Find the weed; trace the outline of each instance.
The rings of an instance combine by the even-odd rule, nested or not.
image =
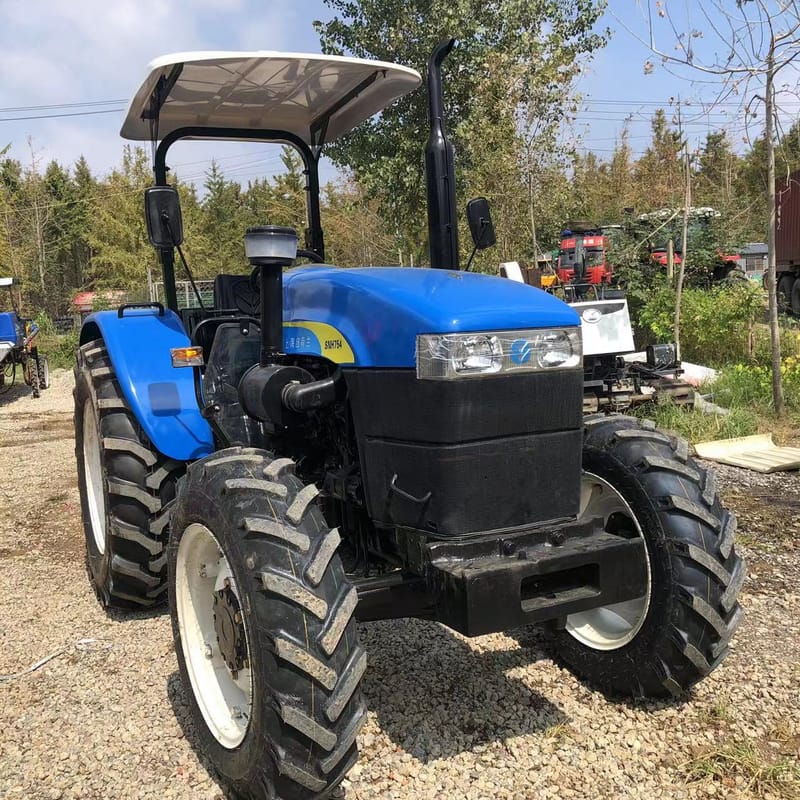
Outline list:
[[[705,413],[687,406],[679,406],[667,401],[667,403],[647,403],[639,406],[631,412],[637,417],[652,419],[658,428],[677,433],[693,443],[712,440],[750,435],[758,431],[758,418],[755,412],[747,408],[732,408],[729,414],[719,414]]]
[[[37,339],[36,344],[41,354],[47,355],[51,368],[71,369],[74,365],[76,352],[79,345],[79,330],[75,329],[66,334],[40,335]]]
[[[733,721],[734,717],[734,710],[728,697],[721,695],[716,698],[714,703],[711,707],[701,709],[698,714],[699,718],[704,722],[708,724],[721,723],[729,723]]]
[[[544,734],[546,738],[553,740],[556,744],[560,745],[566,740],[570,738],[572,734],[572,730],[569,724],[565,722],[562,722],[551,725],[545,729]]]
[[[768,794],[784,798],[796,798],[800,787],[800,769],[798,765],[785,757],[774,761],[771,755],[750,742],[734,742],[701,752],[682,766],[690,782],[708,779],[719,782],[728,789],[736,787],[749,791],[759,797],[763,797]]]

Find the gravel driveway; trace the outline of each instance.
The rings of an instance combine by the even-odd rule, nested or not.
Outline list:
[[[727,501],[740,514],[740,547],[751,568],[742,599],[747,614],[725,663],[683,703],[613,703],[555,665],[535,629],[468,640],[432,622],[397,621],[360,626],[371,663],[364,681],[370,719],[360,735],[361,759],[345,783],[347,798],[614,798],[800,797],[800,479],[796,473],[765,477],[723,467],[719,481]],[[52,387],[37,401],[20,391],[0,397],[0,708],[0,798],[190,798],[200,800],[225,797],[197,751],[172,648],[169,619],[165,612],[105,615],[96,602],[85,575],[83,538],[73,452],[72,375],[56,371]],[[36,670],[13,677],[52,653],[57,655]]]

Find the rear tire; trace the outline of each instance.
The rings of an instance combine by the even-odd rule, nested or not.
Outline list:
[[[792,309],[792,300],[793,288],[795,284],[795,277],[792,275],[785,275],[780,277],[777,283],[777,301],[779,313],[790,313]]]
[[[39,355],[37,361],[39,384],[39,389],[46,389],[50,388],[50,373],[48,360],[46,356]]]
[[[795,279],[795,280],[792,286],[790,301],[792,315],[800,317],[800,280]]]
[[[620,415],[586,417],[583,462],[584,470],[599,477],[631,510],[634,524],[645,540],[650,568],[650,589],[647,599],[631,617],[630,637],[604,622],[602,613],[567,616],[567,629],[556,633],[556,646],[561,659],[573,672],[607,692],[638,697],[680,696],[720,664],[728,652],[728,645],[743,615],[737,600],[745,575],[745,565],[733,548],[735,517],[720,506],[714,475],[689,458],[686,442],[657,431],[653,425]],[[606,527],[626,525],[624,510],[606,519]]]
[[[311,797],[327,797],[357,759],[356,737],[367,716],[359,688],[367,657],[359,645],[353,613],[358,599],[355,588],[347,581],[338,552],[339,532],[328,528],[316,502],[316,489],[296,479],[290,459],[272,460],[264,450],[236,447],[222,450],[190,465],[176,502],[169,548],[170,609],[178,663],[201,748],[239,797],[249,800],[304,800]]]
[[[184,465],[164,457],[151,444],[125,401],[102,339],[84,345],[78,350],[75,371],[75,409],[76,455],[89,577],[100,602],[106,607],[135,608],[152,605],[165,599],[167,529],[178,477],[183,473]]]

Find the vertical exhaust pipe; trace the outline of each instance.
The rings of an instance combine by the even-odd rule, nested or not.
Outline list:
[[[459,256],[453,147],[448,140],[445,132],[441,71],[441,64],[455,45],[455,39],[445,39],[438,44],[431,55],[428,65],[428,92],[430,131],[425,151],[429,240],[431,267],[459,270]]]

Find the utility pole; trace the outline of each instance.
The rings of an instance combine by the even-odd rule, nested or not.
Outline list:
[[[775,242],[776,216],[775,167],[774,136],[774,110],[775,40],[773,34],[767,56],[765,112],[765,137],[767,148],[768,249],[768,258],[767,277],[769,308],[769,320],[772,361],[772,379],[773,401],[776,414],[782,415],[784,407],[784,400],[781,371],[780,329],[778,321]]]
[[[680,325],[682,294],[688,250],[688,228],[689,212],[691,205],[691,168],[688,141],[684,134],[682,125],[681,102],[679,97],[678,104],[678,126],[683,152],[684,188],[684,203],[681,238],[681,260],[677,277],[674,323],[674,337],[676,348],[676,356],[679,361],[681,357],[680,336]]]

